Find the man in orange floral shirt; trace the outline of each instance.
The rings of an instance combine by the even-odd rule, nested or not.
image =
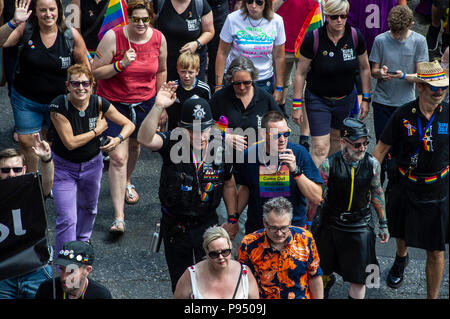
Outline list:
[[[238,260],[249,267],[257,280],[260,292],[260,298],[273,299],[323,299],[323,292],[322,271],[319,265],[320,261],[315,242],[311,233],[303,228],[291,226],[292,212],[292,205],[285,197],[277,197],[266,202],[263,207],[263,217],[264,229],[259,230],[244,237],[239,252]]]

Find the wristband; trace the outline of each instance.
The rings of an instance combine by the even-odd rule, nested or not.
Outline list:
[[[116,61],[113,65],[114,70],[118,73],[122,72],[124,69],[121,64],[120,61]]]
[[[383,218],[379,220],[379,228],[385,228],[389,227],[387,225],[387,220],[384,218]]]
[[[283,91],[283,87],[281,86],[276,86],[275,88],[275,92],[276,91],[282,92]]]
[[[228,218],[227,222],[230,224],[236,224],[238,222],[240,214],[236,213],[232,215],[227,216],[229,217]]]
[[[120,142],[121,144],[124,140],[123,136],[120,134],[117,136],[120,140]]]
[[[403,74],[401,78],[399,79],[405,79],[406,75],[406,73],[402,71]]]
[[[364,98],[370,98],[371,97],[370,93],[363,93],[362,96]]]
[[[222,87],[225,85],[221,84],[216,84],[215,87]]]
[[[308,226],[311,226],[312,225],[312,221],[306,221],[306,223],[304,223]]]
[[[17,25],[12,24],[11,21],[7,21],[9,22],[7,23],[9,27],[13,30],[15,30],[17,27]]]
[[[94,133],[94,135],[96,138],[97,134],[94,128],[90,131],[93,131]]]
[[[51,155],[50,158],[46,160],[42,160],[41,158],[42,163],[48,163],[52,161],[53,158],[51,153]]]
[[[301,98],[299,99],[293,99],[292,106],[294,111],[299,110],[301,109],[302,105],[302,100]]]

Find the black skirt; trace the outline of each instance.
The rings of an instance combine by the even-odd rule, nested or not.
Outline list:
[[[449,198],[448,175],[443,179],[431,184],[419,183],[410,182],[407,178],[401,177],[396,184],[392,185],[390,192],[386,194],[386,199],[387,203],[386,208],[389,230],[391,237],[404,239],[407,247],[414,247],[424,249],[428,251],[445,251],[445,243],[449,243]]]

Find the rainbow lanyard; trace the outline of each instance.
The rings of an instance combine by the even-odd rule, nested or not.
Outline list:
[[[422,125],[421,120],[419,116],[417,116],[418,127],[419,143],[422,143],[423,143],[425,151],[432,152],[433,150],[431,142],[431,140],[429,144],[427,143],[428,141],[424,139],[425,136],[429,130],[432,122],[433,122],[436,113],[435,112],[423,130],[422,129]],[[411,175],[411,171],[417,167],[419,151],[420,151],[420,144],[419,145],[415,152],[411,157],[410,159],[409,172]]]
[[[202,194],[199,177],[198,172],[199,174],[200,169],[203,165],[206,160],[207,154],[206,152],[203,159],[198,165],[198,163],[194,154],[194,150],[192,150],[192,156],[195,167],[196,172],[196,176],[198,185],[198,193],[201,197],[202,195]],[[206,151],[208,148],[208,142],[209,142],[208,140],[205,149]]]

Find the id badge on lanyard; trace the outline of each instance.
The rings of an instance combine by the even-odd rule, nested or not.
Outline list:
[[[420,144],[423,144],[424,148],[424,150],[429,152],[433,152],[433,149],[431,137],[431,132],[430,128],[435,116],[435,113],[428,122],[424,129],[422,129],[422,125],[421,120],[419,116],[417,116],[418,129],[419,141]],[[410,174],[416,167],[417,167],[420,147],[420,145],[419,145],[416,150],[414,154],[412,155],[410,159],[410,163],[408,169]]]

